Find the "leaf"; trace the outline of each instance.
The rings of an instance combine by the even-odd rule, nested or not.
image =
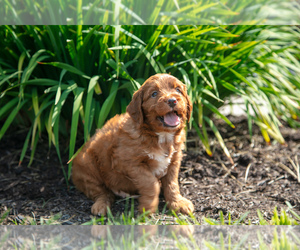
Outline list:
[[[72,119],[71,124],[70,138],[69,153],[69,159],[71,159],[74,153],[76,141],[78,125],[79,115],[79,111],[81,104],[84,91],[84,89],[82,88],[77,88],[75,94],[73,105]],[[71,163],[68,168],[68,180],[70,177],[71,173],[72,163]]]
[[[0,82],[0,86],[4,83],[8,81],[9,79],[13,78],[17,75],[18,75],[23,71],[17,71],[3,78]]]
[[[35,140],[36,132],[37,127],[38,127],[40,135],[41,135],[41,124],[40,115],[38,115],[39,111],[39,107],[38,98],[37,88],[35,86],[32,90],[32,103],[34,111],[35,117],[35,119],[33,125],[32,135],[32,139],[31,150],[34,146],[36,139]]]
[[[150,12],[152,13],[150,17],[149,18],[147,23],[151,25],[153,25],[157,23],[157,20],[162,7],[164,2],[164,0],[158,0],[156,5],[154,9]]]
[[[134,12],[129,8],[122,4],[121,1],[111,0],[113,3],[118,4],[118,7],[121,8],[131,16],[139,22],[140,22],[140,24],[146,25],[146,24],[141,17],[140,17]]]
[[[56,121],[56,120],[60,114],[62,106],[63,106],[70,92],[74,90],[77,86],[77,84],[72,84],[63,92],[58,102],[55,106],[52,118],[51,126],[55,126],[54,125]]]
[[[132,38],[139,43],[144,44],[142,45],[146,46],[146,43],[139,38],[133,34],[129,32],[121,27],[120,26],[120,31],[126,35]]]
[[[135,80],[131,77],[125,68],[121,65],[120,70],[121,68],[121,74],[123,78],[124,76],[124,78],[129,80],[131,82],[134,89],[134,90],[138,90],[141,85]],[[116,70],[117,68],[116,62],[112,59],[109,59],[105,62],[114,69]]]
[[[235,70],[231,69],[233,68],[228,68],[228,70],[232,72],[235,76],[243,82],[250,86],[252,89],[257,90],[257,86],[256,86],[245,78],[244,76],[239,73]]]
[[[23,145],[23,146],[20,157],[19,162],[19,166],[21,165],[26,153],[28,146],[30,138],[30,136],[32,132],[32,126],[27,134],[25,141]]]
[[[192,123],[194,128],[196,131],[200,139],[203,144],[207,154],[210,156],[212,156],[212,152],[210,148],[209,142],[207,137],[204,133],[204,137],[201,133],[198,125],[194,120]],[[206,134],[206,129],[205,132]]]
[[[81,71],[75,67],[70,65],[66,63],[56,62],[47,63],[43,62],[45,63],[39,63],[41,64],[48,65],[52,65],[52,66],[67,70],[69,72],[82,76],[83,78],[90,79],[90,77],[86,75]]]
[[[38,64],[40,62],[45,59],[49,57],[50,56],[39,56],[43,53],[47,51],[43,49],[41,49],[34,54],[30,60],[28,65],[26,69],[24,69],[21,79],[21,83],[22,82],[28,81],[33,71]]]
[[[216,82],[215,81],[214,77],[211,71],[208,67],[204,61],[198,60],[205,68],[205,69],[208,73],[210,80],[210,81],[212,85],[214,90],[215,90],[216,96],[218,98],[219,98],[219,94]]]
[[[109,96],[107,98],[103,104],[101,109],[98,121],[98,126],[100,129],[103,125],[107,117],[114,102],[117,92],[119,84],[119,81],[114,81],[111,88]]]
[[[116,25],[115,28],[114,36],[115,46],[119,46],[120,34],[120,30],[121,26],[120,25]],[[117,50],[115,54],[115,58],[117,69],[116,67],[117,74],[117,78],[119,75],[119,50]]]
[[[20,84],[25,86],[29,85],[33,85],[46,86],[55,86],[59,84],[59,82],[55,80],[49,79],[37,78],[39,79],[33,79],[26,81]]]
[[[144,54],[155,71],[157,73],[162,73],[156,62],[149,51],[142,45],[140,44],[136,46],[140,49],[140,52]],[[135,57],[134,61],[136,59]]]
[[[57,89],[55,100],[55,104],[56,106],[61,96],[61,85],[62,79],[66,72],[67,72],[64,68],[61,73],[59,83]]]
[[[210,83],[200,70],[197,66],[194,60],[194,59],[191,58],[188,54],[181,46],[177,45],[173,42],[172,42],[178,49],[182,54],[183,56],[189,60],[190,60],[190,63],[193,68],[194,68],[195,72],[196,72],[203,78],[204,82],[208,84],[212,89],[213,87],[211,83]]]
[[[1,140],[5,133],[8,128],[13,121],[15,117],[23,106],[24,106],[25,103],[27,103],[28,99],[25,100],[21,102],[20,101],[16,108],[13,109],[1,128],[0,133],[0,140]]]
[[[223,150],[225,154],[228,158],[230,160],[231,164],[235,164],[234,163],[228,150],[221,135],[216,127],[213,122],[213,121],[208,118],[209,117],[203,116],[204,120],[206,121],[213,131]]]
[[[206,100],[204,99],[202,99],[202,103],[212,111],[224,120],[227,124],[233,128],[235,128],[235,127],[227,117],[220,113],[220,111],[213,105]]]
[[[89,131],[90,123],[93,121],[91,120],[90,119],[90,114],[92,101],[93,97],[94,89],[96,85],[99,78],[99,76],[96,76],[92,77],[88,86],[86,102],[85,109],[84,128],[84,135],[85,141],[89,140],[90,137],[89,133],[91,132]]]
[[[33,161],[35,152],[39,137],[35,137],[31,139],[33,140],[34,139],[34,141],[32,141],[32,142],[31,149],[31,153],[30,160],[28,164],[28,166],[32,166],[31,165]]]
[[[0,112],[0,120],[1,120],[3,115],[8,112],[10,112],[11,108],[13,110],[15,109],[15,105],[19,102],[19,98],[17,97],[15,98],[14,98],[7,103],[3,106],[1,107]]]
[[[54,142],[54,143],[59,160],[62,170],[63,174],[67,184],[67,186],[69,185],[68,178],[67,174],[63,166],[60,152],[59,141],[59,116],[55,121],[53,125]]]

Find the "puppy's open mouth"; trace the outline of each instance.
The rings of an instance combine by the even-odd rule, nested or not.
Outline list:
[[[159,120],[163,123],[164,126],[169,127],[177,127],[180,123],[180,118],[177,113],[176,111],[174,112],[170,112],[163,116],[159,116],[158,119]]]

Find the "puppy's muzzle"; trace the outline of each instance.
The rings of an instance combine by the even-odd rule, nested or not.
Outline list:
[[[167,102],[170,107],[173,108],[175,107],[177,103],[177,99],[175,98],[170,98],[170,100],[169,98]]]

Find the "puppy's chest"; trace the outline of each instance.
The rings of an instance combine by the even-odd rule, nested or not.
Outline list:
[[[170,150],[164,150],[162,149],[158,150],[154,150],[150,152],[148,151],[146,151],[146,153],[149,158],[149,167],[150,167],[153,174],[154,175],[158,178],[161,178],[166,175],[168,167],[170,164],[174,153],[176,152],[173,146],[172,146],[168,149]]]

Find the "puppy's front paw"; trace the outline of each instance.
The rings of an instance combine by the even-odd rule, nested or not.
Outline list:
[[[140,197],[139,202],[139,213],[143,214],[141,213],[148,212],[150,214],[155,213],[157,211],[159,200],[158,195],[153,198],[144,197]]]
[[[176,201],[172,201],[169,206],[169,209],[173,210],[177,213],[188,214],[186,215],[193,213],[194,209],[194,204],[193,206],[192,202],[187,199],[183,197],[178,198],[180,199],[176,199]]]
[[[100,201],[96,201],[92,206],[91,208],[91,212],[93,215],[97,215],[99,216],[103,215],[105,216],[107,212],[107,207],[111,206],[105,202]]]
[[[150,214],[155,213],[157,209],[157,206],[145,206],[141,204],[139,206],[139,213],[142,214],[145,212],[149,213]]]

